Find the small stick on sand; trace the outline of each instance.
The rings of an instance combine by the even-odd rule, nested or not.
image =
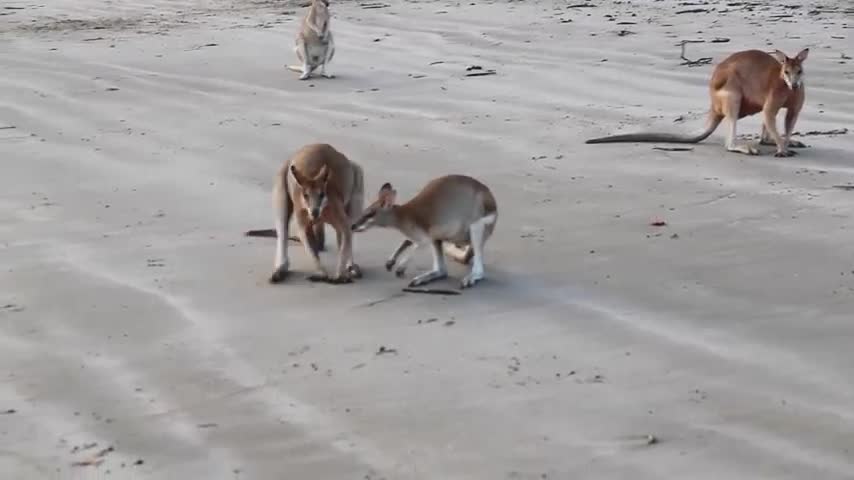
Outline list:
[[[677,152],[684,151],[692,151],[694,147],[663,147],[657,146],[652,148],[654,149],[652,150],[671,151]]]
[[[710,64],[712,61],[712,57],[703,57],[696,60],[688,59],[685,55],[686,48],[686,44],[691,43],[702,43],[705,41],[699,40],[684,40],[680,43],[681,51],[680,58],[685,61],[680,65],[686,65],[690,67]]]
[[[475,77],[491,75],[495,75],[497,71],[493,70],[486,70],[488,71],[483,71],[468,73],[464,76],[469,77]]]
[[[272,238],[277,238],[277,235],[275,229],[252,229],[254,230],[249,230],[244,233],[244,236],[250,236]],[[293,236],[289,236],[288,239],[295,242],[300,243],[299,237]]]
[[[430,294],[443,295],[459,295],[462,293],[457,290],[444,289],[430,288],[419,288],[407,287],[402,289],[403,292],[414,293]]]
[[[841,129],[836,129],[824,131],[819,131],[795,132],[791,134],[794,136],[804,136],[827,135],[840,135],[849,133],[847,128],[839,128]]]

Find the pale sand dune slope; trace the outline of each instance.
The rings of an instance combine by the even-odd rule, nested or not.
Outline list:
[[[387,2],[384,9],[333,1],[337,79],[300,82],[288,71],[298,8],[277,1],[9,1],[0,10],[0,411],[0,468],[4,479],[82,478],[153,479],[854,479],[854,193],[832,187],[854,182],[854,67],[851,14],[841,2],[805,2],[801,8],[726,6],[737,2],[595,2],[597,7],[568,8],[564,2]],[[310,265],[299,244],[291,247],[291,281],[274,288],[266,283],[273,261],[273,241],[241,237],[245,229],[270,227],[270,177],[292,151],[311,141],[331,142],[365,167],[369,197],[387,180],[406,198],[432,177],[451,172],[473,174],[493,188],[502,215],[487,251],[487,282],[457,297],[401,295],[403,283],[381,267],[400,237],[392,231],[372,231],[356,237],[356,257],[367,277],[350,286],[313,285],[301,279]],[[689,152],[661,152],[648,145],[584,145],[587,137],[652,128],[685,132],[702,126],[710,66],[680,66],[679,40],[730,38],[730,42],[689,44],[687,56],[720,59],[732,51],[749,48],[811,49],[807,67],[808,98],[798,131],[849,129],[849,134],[807,136],[809,147],[794,158],[748,157],[723,152],[723,129]],[[465,66],[497,70],[496,76],[465,78]],[[98,467],[73,465],[110,446]],[[758,134],[758,117],[740,122],[740,134]],[[429,254],[420,253],[409,273],[429,267]],[[465,270],[455,265],[445,286],[453,287]],[[667,221],[667,227],[648,226],[656,216]]]

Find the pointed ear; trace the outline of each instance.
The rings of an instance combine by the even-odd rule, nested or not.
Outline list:
[[[381,206],[386,208],[391,206],[394,204],[396,197],[396,192],[393,188],[391,184],[387,182],[381,188],[379,192],[379,198]]]
[[[805,48],[805,49],[798,53],[796,57],[795,57],[797,61],[802,62],[808,57],[809,52],[809,48]]]
[[[772,57],[773,55],[777,61],[781,63],[781,64],[786,62],[787,58],[786,54],[779,50],[775,50],[771,53]]]
[[[303,187],[306,183],[307,179],[298,171],[295,165],[291,165],[290,170],[290,171],[299,186]]]
[[[322,184],[326,184],[329,178],[330,172],[326,165],[323,165],[318,173],[313,180]]]

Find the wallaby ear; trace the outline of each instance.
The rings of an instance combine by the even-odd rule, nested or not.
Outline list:
[[[808,56],[809,52],[809,48],[806,48],[797,54],[796,58],[799,62],[803,62]]]
[[[781,64],[786,62],[787,58],[787,55],[783,52],[779,50],[775,50],[770,54],[773,56],[778,60]]]
[[[396,197],[396,192],[393,188],[391,184],[387,182],[380,188],[379,195],[380,204],[384,207],[388,207],[393,205]]]
[[[326,165],[323,165],[317,175],[316,175],[314,181],[322,183],[320,184],[325,184],[328,180],[329,179],[330,171],[327,167]]]
[[[290,171],[297,183],[299,185],[302,187],[306,184],[306,180],[304,176],[299,172],[295,165],[291,165],[290,170]]]

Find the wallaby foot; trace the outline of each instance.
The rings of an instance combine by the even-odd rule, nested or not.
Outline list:
[[[285,264],[278,267],[273,273],[269,279],[269,283],[274,284],[280,283],[284,281],[288,274],[288,266],[289,265]]]
[[[736,145],[731,145],[726,147],[729,152],[740,153],[748,155],[759,155],[759,150],[755,147],[750,145],[742,144],[738,144]]]
[[[481,281],[485,279],[483,272],[472,272],[464,277],[461,283],[461,288],[464,289],[472,287],[476,284]]]
[[[354,264],[350,264],[347,268],[349,274],[351,278],[355,278],[356,279],[362,278],[362,273],[361,269],[357,264],[353,263]]]
[[[791,157],[797,155],[797,152],[791,150],[788,150],[784,151],[778,151],[773,155],[776,157]]]
[[[417,276],[409,283],[409,287],[415,287],[425,285],[442,279],[447,278],[447,273],[442,271],[431,271]]]

